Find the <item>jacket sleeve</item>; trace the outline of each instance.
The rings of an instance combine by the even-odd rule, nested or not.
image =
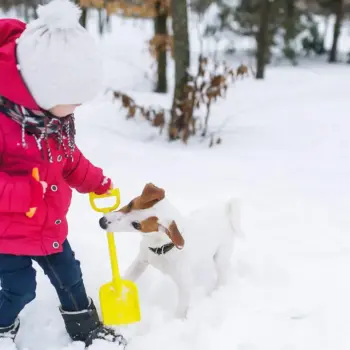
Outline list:
[[[98,189],[103,181],[103,172],[101,168],[96,167],[88,160],[85,157],[77,146],[73,154],[73,160],[67,159],[64,169],[63,174],[65,180],[69,185],[71,187],[75,189],[81,193],[86,193],[93,192]]]

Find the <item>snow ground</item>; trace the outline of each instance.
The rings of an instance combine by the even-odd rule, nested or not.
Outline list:
[[[225,123],[222,133],[223,144],[208,150],[207,145],[193,142],[190,146],[164,143],[155,130],[138,121],[126,121],[117,104],[112,104],[108,96],[102,96],[77,111],[78,145],[96,165],[102,166],[120,188],[123,202],[139,194],[145,183],[150,181],[166,189],[168,198],[185,214],[195,209],[236,196],[242,199],[242,225],[246,238],[237,241],[232,260],[230,283],[209,298],[198,298],[192,305],[187,321],[175,320],[172,315],[176,301],[175,288],[169,280],[150,268],[138,283],[142,306],[142,322],[121,329],[130,341],[129,349],[180,350],[348,350],[350,346],[350,283],[348,279],[350,260],[349,216],[350,204],[350,170],[349,107],[350,71],[347,65],[316,65],[310,66],[270,68],[267,81],[245,80],[237,83],[229,92],[228,98],[214,107],[211,127],[213,131]],[[99,215],[90,210],[87,196],[75,193],[69,217],[71,242],[81,262],[88,292],[98,302],[98,287],[110,278],[106,239],[98,226]],[[46,277],[39,269],[37,297],[22,313],[22,328],[17,340],[20,350],[83,350],[82,344],[70,344],[57,309],[58,301]],[[148,58],[132,45],[112,47],[108,38],[101,44],[111,54],[106,61],[106,83],[116,88],[125,88],[143,103],[168,104],[171,98],[143,92],[150,86],[128,63],[136,62],[144,72],[148,69]],[[121,271],[125,270],[137,252],[139,236],[118,233],[116,237]],[[115,39],[127,45],[125,28],[121,24]],[[114,345],[96,343],[91,350],[115,349]],[[125,55],[125,65],[119,65],[117,57],[113,63],[113,54]]]

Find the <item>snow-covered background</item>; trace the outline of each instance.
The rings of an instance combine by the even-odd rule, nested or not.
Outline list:
[[[242,203],[242,225],[246,238],[237,240],[232,260],[230,283],[209,297],[198,298],[193,303],[187,320],[177,320],[172,317],[177,297],[173,283],[155,270],[149,269],[138,283],[142,309],[142,322],[121,329],[130,342],[129,350],[350,350],[350,125],[349,112],[350,66],[343,64],[302,63],[299,67],[269,67],[266,81],[243,80],[238,82],[229,90],[227,99],[215,105],[212,113],[211,130],[222,129],[223,145],[209,149],[206,143],[193,143],[189,146],[165,143],[158,135],[158,131],[138,120],[126,121],[118,103],[113,104],[109,95],[103,95],[78,110],[76,115],[79,146],[90,160],[102,167],[120,189],[123,203],[138,195],[147,181],[166,189],[167,197],[184,213],[225,200],[232,196],[240,198]],[[106,85],[130,93],[139,103],[170,105],[171,95],[161,96],[151,93],[150,60],[146,42],[151,37],[152,27],[149,23],[113,18],[113,31],[99,42],[105,55]],[[99,215],[93,212],[86,196],[75,193],[69,217],[71,244],[81,262],[87,289],[98,305],[98,287],[111,278],[105,235],[98,226]],[[71,344],[57,309],[58,300],[46,277],[39,269],[37,297],[22,313],[22,327],[17,339],[20,350],[83,350],[83,344]],[[121,270],[125,269],[137,253],[139,236],[119,233],[116,238]],[[96,343],[91,350],[115,350],[115,345]],[[350,42],[344,34],[341,41],[344,50],[349,50]]]

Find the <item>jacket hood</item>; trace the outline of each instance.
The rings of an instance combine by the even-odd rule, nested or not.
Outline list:
[[[26,24],[16,19],[0,19],[0,78],[1,76],[0,85],[0,96],[2,96],[17,104],[29,109],[36,110],[40,109],[27,88],[22,78],[17,64],[16,53],[16,39],[18,39],[26,28]]]

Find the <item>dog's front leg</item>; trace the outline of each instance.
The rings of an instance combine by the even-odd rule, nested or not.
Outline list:
[[[173,278],[177,286],[178,290],[178,302],[176,310],[175,315],[178,318],[186,318],[190,302],[191,290],[191,286],[192,282],[190,273],[189,273],[185,271],[178,271],[177,273],[173,275]]]
[[[142,275],[148,266],[149,264],[147,260],[141,255],[139,254],[133,262],[126,271],[123,277],[123,278],[128,280],[135,281]]]

